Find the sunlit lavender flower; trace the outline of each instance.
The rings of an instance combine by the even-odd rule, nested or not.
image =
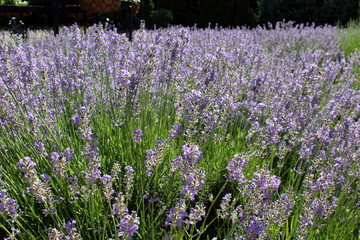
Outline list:
[[[195,166],[195,164],[199,162],[199,161],[202,157],[200,150],[200,149],[196,144],[192,143],[186,143],[186,144],[182,146],[184,158],[184,160],[186,160],[190,166]]]
[[[259,220],[250,220],[249,225],[245,230],[246,236],[247,239],[251,239],[256,240],[254,239],[259,239],[259,237],[265,229],[264,222]]]
[[[205,176],[206,178],[205,172],[203,168],[198,168],[200,169],[194,169],[193,171],[184,173],[182,171],[181,176],[181,177],[185,182],[185,186],[182,187],[180,194],[186,196],[184,197],[192,201],[194,200],[196,195],[198,195],[198,192],[202,187],[205,182]]]
[[[179,199],[174,208],[171,208],[168,214],[167,221],[166,219],[165,224],[166,226],[170,226],[173,228],[179,228],[182,226],[183,220],[187,215],[186,210],[186,204],[184,199]]]
[[[126,172],[124,178],[125,195],[127,199],[130,199],[132,195],[131,192],[133,184],[134,176],[134,169],[130,166],[126,166],[125,169]]]
[[[132,140],[136,143],[140,142],[141,140],[142,135],[143,137],[143,133],[141,129],[136,129],[134,132]]]
[[[204,218],[206,214],[205,207],[203,203],[200,203],[200,205],[196,204],[195,208],[191,208],[190,210],[189,219],[183,222],[186,224],[189,225],[194,225],[198,222],[202,220],[202,218]]]
[[[118,174],[119,173],[121,172],[121,167],[119,163],[114,163],[113,168],[112,166],[111,176],[113,180],[114,181],[119,179]]]
[[[248,159],[245,153],[241,153],[239,154],[235,154],[234,157],[231,161],[226,168],[229,174],[231,179],[241,184],[245,182],[246,177],[244,173],[244,169],[246,166],[248,162]]]
[[[7,191],[6,189],[2,189],[0,192],[0,210],[3,214],[7,216],[11,216],[12,219],[16,219],[22,211],[19,209],[19,205],[15,202],[15,200],[11,198],[7,195]]]
[[[257,188],[261,189],[262,193],[263,193],[265,198],[269,198],[275,192],[277,192],[281,182],[280,178],[274,175],[270,177],[270,173],[269,170],[265,169],[261,169],[254,173],[253,178],[250,182],[250,184],[254,184]]]
[[[16,237],[15,239],[16,235],[18,235],[20,232],[20,230],[14,227],[11,227],[11,232],[8,236],[3,239],[6,240],[16,240]]]
[[[99,153],[88,143],[86,143],[82,155],[86,156],[86,157],[88,161],[88,167],[86,170],[85,174],[85,178],[88,179],[88,180],[90,184],[94,184],[96,180],[100,178],[101,176],[101,171],[100,169],[101,165]]]
[[[61,154],[56,153],[58,152],[54,152],[50,154],[50,164],[53,165],[52,173],[53,172],[55,173],[54,177],[58,176],[64,178],[66,177],[66,169],[69,162],[72,157],[73,151],[69,148],[68,148]]]
[[[92,109],[91,108],[87,108],[84,106],[82,106],[80,110],[79,122],[79,126],[78,129],[80,133],[80,139],[90,141],[91,139],[92,132],[92,128],[90,125],[90,118],[92,113]]]
[[[78,181],[78,180],[75,174],[69,174],[68,177],[68,189],[70,192],[71,199],[70,203],[75,203],[77,201],[78,197],[80,194],[80,187]]]
[[[137,215],[135,211],[134,211],[130,214],[126,214],[122,220],[121,219],[119,226],[118,224],[119,230],[118,237],[124,237],[127,239],[128,239],[134,235],[138,229],[139,228],[138,225],[140,224],[139,217],[137,217]]]
[[[48,234],[49,240],[61,240],[65,239],[65,235],[62,232],[55,228],[49,228],[48,231],[49,231]]]
[[[115,198],[115,202],[116,203],[112,204],[112,212],[111,216],[113,216],[117,218],[118,219],[122,219],[128,212],[128,210],[125,203],[125,198],[123,194],[119,192]]]
[[[182,166],[183,162],[183,158],[180,156],[176,156],[172,161],[172,163],[168,166],[170,167],[171,175],[172,176],[174,172]]]
[[[11,221],[15,220],[17,217],[23,213],[22,210],[19,209],[19,206],[14,199],[10,198],[8,194],[7,193],[8,190],[3,188],[4,187],[3,176],[4,175],[0,175],[0,210],[5,216],[9,216],[13,219]]]
[[[48,156],[48,153],[46,151],[45,146],[42,142],[38,141],[35,141],[34,144],[33,144],[36,150],[38,155],[40,156],[44,156],[44,157]]]
[[[76,221],[71,219],[70,221],[66,222],[65,227],[65,239],[81,240],[82,239],[79,233],[77,233],[77,228],[75,227],[76,223]]]
[[[18,168],[23,174],[24,179],[30,186],[27,190],[32,193],[38,201],[42,203],[46,203],[46,209],[44,209],[48,214],[53,213],[55,209],[53,206],[54,198],[53,200],[52,192],[50,186],[51,182],[49,176],[45,174],[42,175],[42,180],[38,179],[37,172],[35,169],[36,163],[32,161],[29,157],[25,157],[19,160],[18,164]]]
[[[74,114],[71,118],[71,123],[75,125],[75,126],[79,126],[78,125],[80,121],[80,118],[78,114]]]
[[[163,152],[162,146],[157,146],[155,150],[150,149],[146,151],[147,154],[145,158],[146,159],[145,164],[146,168],[146,172],[145,174],[146,176],[150,176],[152,172],[152,169],[158,165],[162,162]]]
[[[112,195],[115,191],[112,187],[112,177],[109,175],[103,175],[101,178],[103,189],[103,195],[104,199],[108,202],[112,199]]]
[[[173,139],[177,137],[178,137],[179,133],[183,130],[182,129],[180,125],[174,125],[170,131],[169,129],[169,136],[167,140],[171,143],[169,144],[172,144]]]
[[[227,193],[222,199],[220,205],[220,209],[218,211],[218,216],[223,219],[227,217],[229,215],[228,210],[232,198],[232,194],[231,193]]]

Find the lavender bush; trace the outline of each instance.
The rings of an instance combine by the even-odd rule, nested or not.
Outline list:
[[[0,172],[0,237],[7,239],[311,239],[359,239],[360,211],[360,85],[359,78],[360,54],[357,50],[345,56],[340,44],[341,29],[329,26],[319,27],[279,23],[268,30],[261,27],[254,29],[201,29],[176,27],[151,31],[142,28],[134,33],[134,39],[131,43],[124,36],[97,26],[90,27],[85,34],[76,26],[62,29],[57,37],[46,31],[31,32],[27,41],[10,35],[0,42]]]

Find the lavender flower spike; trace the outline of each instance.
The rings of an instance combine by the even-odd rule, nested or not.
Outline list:
[[[141,140],[142,135],[143,137],[143,133],[141,129],[136,129],[134,132],[132,140],[136,143],[140,142]]]

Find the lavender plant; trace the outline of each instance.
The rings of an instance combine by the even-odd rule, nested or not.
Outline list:
[[[347,54],[342,47],[341,29],[330,26],[318,27],[281,22],[272,27],[203,29],[175,27],[153,31],[142,28],[135,32],[131,42],[124,36],[95,25],[87,29],[85,35],[78,26],[64,27],[56,37],[45,31],[30,32],[27,40],[9,36],[0,41],[0,172],[0,236],[6,239],[138,239],[358,239],[360,227],[360,191],[359,187],[360,139],[359,51]]]

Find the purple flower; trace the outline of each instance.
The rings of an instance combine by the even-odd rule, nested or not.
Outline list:
[[[182,146],[184,158],[184,160],[186,160],[190,166],[195,166],[195,164],[199,162],[199,161],[202,157],[199,147],[193,143],[186,143],[186,144]]]
[[[202,218],[204,218],[206,214],[205,207],[203,203],[200,203],[200,205],[197,204],[195,207],[190,209],[189,219],[185,221],[184,222],[188,225],[194,225],[198,222],[202,220]]]
[[[270,197],[275,192],[277,192],[281,182],[280,178],[276,176],[270,176],[270,172],[266,169],[262,169],[254,173],[254,177],[251,181],[251,183],[255,185],[255,187],[260,189],[264,196],[266,198]]]
[[[56,152],[51,153],[50,156],[50,164],[53,165],[52,173],[53,172],[55,173],[55,177],[58,176],[62,177],[62,178],[66,177],[66,169],[69,162],[72,157],[73,151],[69,148],[68,148],[61,154],[60,154]]]
[[[180,131],[181,133],[182,129],[180,125],[174,125],[170,131],[169,129],[169,136],[167,140],[172,144],[173,139],[177,137],[178,137]]]
[[[135,211],[133,211],[131,215],[129,214],[125,215],[125,217],[121,220],[119,226],[118,224],[119,230],[118,237],[125,237],[128,239],[134,235],[138,229],[139,228],[138,226],[140,223],[139,219]]]
[[[42,176],[42,180],[40,180],[35,169],[36,164],[28,157],[25,157],[18,162],[18,168],[23,174],[24,179],[30,186],[27,190],[32,193],[38,201],[42,203],[46,202],[46,210],[47,214],[53,213],[55,209],[53,205],[54,201],[50,185],[51,185],[50,177],[44,173]]]
[[[118,194],[115,198],[115,202],[116,203],[112,204],[112,212],[111,216],[115,216],[118,219],[122,219],[128,212],[128,210],[125,203],[125,198],[123,194],[122,193],[118,193]]]
[[[65,227],[65,239],[71,239],[78,240],[82,239],[79,233],[77,233],[77,228],[75,227],[76,223],[76,221],[71,219],[70,221],[66,222]]]
[[[113,198],[112,195],[115,191],[112,187],[112,183],[113,181],[111,176],[109,175],[103,175],[101,178],[103,189],[103,195],[104,199],[108,202]]]
[[[187,216],[186,209],[186,204],[184,199],[179,199],[174,208],[171,208],[168,214],[167,221],[166,219],[165,224],[166,226],[170,226],[173,228],[179,228],[182,226],[183,218],[185,218]]]
[[[205,172],[203,168],[198,168],[200,169],[195,169],[189,173],[186,174],[182,173],[181,179],[182,177],[185,182],[185,186],[182,187],[180,194],[185,196],[184,197],[192,201],[194,200],[196,195],[198,195],[198,192],[202,187],[205,182]]]
[[[234,155],[234,157],[231,161],[226,168],[230,176],[230,180],[231,179],[241,184],[246,180],[246,177],[244,173],[244,169],[246,166],[248,162],[248,159],[245,153],[242,153]]]
[[[141,140],[142,135],[143,137],[143,133],[141,129],[136,129],[134,132],[132,140],[136,143],[140,142]]]
[[[126,172],[124,178],[125,195],[127,199],[131,198],[131,190],[133,185],[134,175],[134,169],[130,166],[126,166],[125,169]]]
[[[11,233],[7,236],[9,237],[5,237],[4,240],[16,240],[16,237],[15,239],[16,235],[18,235],[20,232],[20,230],[15,228],[16,227],[11,227]]]
[[[255,220],[251,220],[248,227],[247,228],[245,232],[246,234],[247,239],[258,239],[260,235],[265,229],[264,223],[263,221]]]
[[[14,199],[10,198],[7,193],[7,191],[6,189],[2,189],[0,192],[0,210],[3,214],[7,216],[11,216],[12,219],[16,219],[22,212],[19,208],[19,206]]]

